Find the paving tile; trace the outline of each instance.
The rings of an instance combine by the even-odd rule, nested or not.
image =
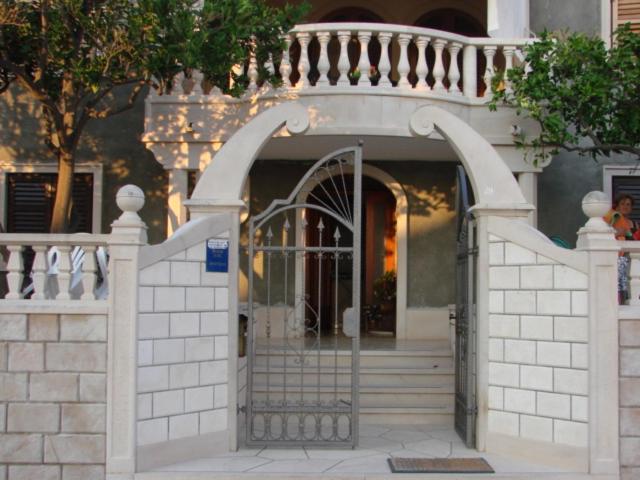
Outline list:
[[[439,458],[448,457],[451,452],[451,444],[450,442],[432,438],[430,439],[417,442],[405,442],[404,444],[406,448],[420,452],[432,457]]]
[[[319,473],[324,472],[330,469],[339,462],[335,460],[319,459],[306,459],[302,460],[277,460],[248,470],[248,472],[255,473],[293,473],[297,474],[314,473]]]
[[[396,450],[402,449],[404,447],[401,443],[390,440],[380,437],[366,437],[360,439],[360,448],[368,449],[372,449],[384,452],[390,452]]]
[[[258,457],[273,460],[304,460],[309,458],[307,454],[303,448],[290,448],[286,449],[266,448],[257,455]]]
[[[267,464],[273,461],[256,457],[217,457],[215,458],[195,460],[158,468],[156,471],[171,472],[242,472],[250,470],[261,465]]]
[[[380,437],[393,441],[406,444],[406,442],[418,441],[423,440],[430,438],[429,434],[425,432],[405,430],[391,430],[381,435]]]
[[[388,455],[379,454],[375,456],[370,456],[342,461],[331,468],[325,473],[390,473],[390,469],[388,463]]]

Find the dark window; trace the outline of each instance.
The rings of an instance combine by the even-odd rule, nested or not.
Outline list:
[[[633,209],[631,213],[630,218],[635,221],[640,223],[640,177],[634,176],[613,176],[612,183],[613,200],[620,194],[629,194],[634,200],[633,205]]]
[[[7,231],[14,233],[49,233],[55,197],[57,174],[53,173],[9,173],[7,177]],[[69,233],[84,232],[91,233],[92,227],[93,175],[85,173],[75,173],[72,196],[72,209],[69,229]]]

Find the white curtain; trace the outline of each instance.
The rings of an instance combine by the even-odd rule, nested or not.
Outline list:
[[[520,38],[529,36],[529,0],[487,0],[487,29],[490,36],[496,38]]]

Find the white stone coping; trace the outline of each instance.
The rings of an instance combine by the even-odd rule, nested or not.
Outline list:
[[[139,260],[139,268],[142,269],[185,250],[211,237],[227,232],[231,225],[229,214],[216,214],[198,218],[188,222],[175,231],[173,235],[164,242],[160,244],[151,246],[146,246],[141,249]]]
[[[0,300],[0,313],[5,314],[108,314],[108,300],[57,300],[53,299],[45,300],[34,300],[28,299],[6,300]]]
[[[588,273],[588,257],[586,252],[571,250],[556,246],[551,240],[539,231],[534,228],[523,221],[491,216],[488,220],[488,231],[490,233],[528,249],[564,265],[586,274]]]
[[[447,40],[450,42],[456,42],[464,45],[485,46],[504,46],[519,47],[533,42],[533,39],[521,38],[502,38],[480,37],[469,37],[444,31],[428,28],[410,26],[399,24],[362,23],[358,22],[338,22],[334,23],[313,23],[296,25],[288,34],[305,33],[328,32],[332,33],[343,32],[357,33],[360,32],[405,34],[428,37],[432,40]]]
[[[640,320],[640,306],[632,305],[620,305],[618,308],[618,318],[621,320]]]
[[[88,246],[106,246],[111,236],[106,234],[75,233],[73,234],[36,234],[14,233],[2,233],[0,236],[0,245],[7,245],[38,246],[42,245],[47,246],[57,245]]]

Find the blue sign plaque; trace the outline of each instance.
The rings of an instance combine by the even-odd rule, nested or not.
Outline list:
[[[229,248],[229,240],[213,238],[207,240],[206,249],[206,272],[219,272],[228,273]]]

